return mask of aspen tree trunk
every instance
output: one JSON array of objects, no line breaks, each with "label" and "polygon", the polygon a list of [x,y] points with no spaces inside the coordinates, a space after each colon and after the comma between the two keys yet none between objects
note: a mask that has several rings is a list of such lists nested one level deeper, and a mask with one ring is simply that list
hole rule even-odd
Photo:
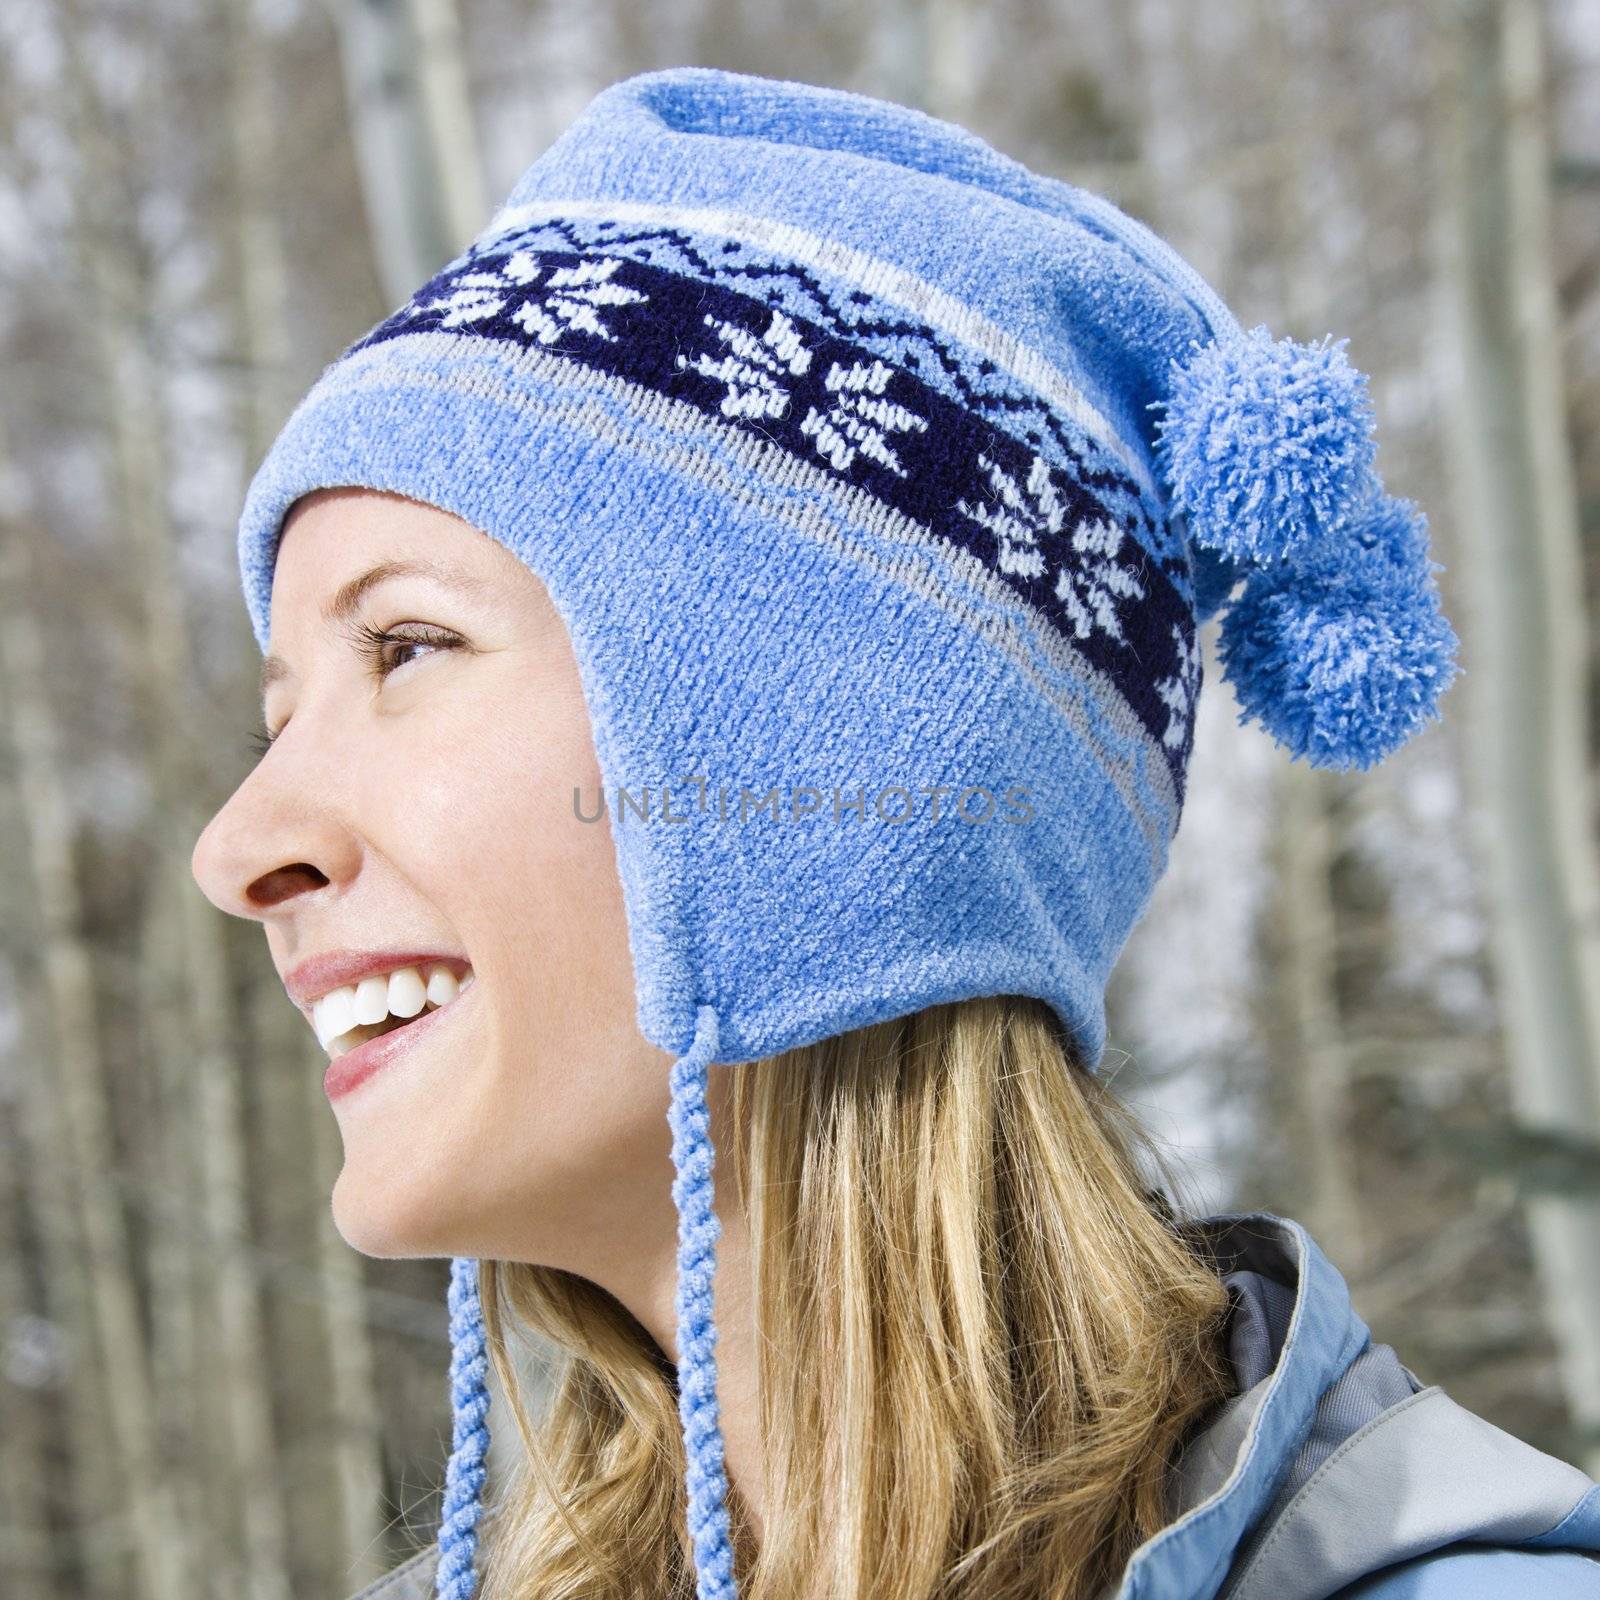
[{"label": "aspen tree trunk", "polygon": [[223,1571],[227,1553],[218,1540],[219,1522],[229,1509],[206,1494],[207,1440],[202,1406],[206,1260],[198,1176],[192,1152],[194,1118],[185,981],[169,931],[176,915],[173,900],[184,888],[163,873],[147,885],[148,897],[140,939],[142,976],[139,1011],[143,1057],[151,1066],[155,1122],[148,1135],[154,1154],[141,1174],[152,1215],[147,1260],[151,1296],[152,1358],[163,1458],[179,1512],[193,1572]]},{"label": "aspen tree trunk", "polygon": [[[16,1600],[52,1600],[66,1595],[67,1563],[50,1520],[53,1502],[65,1503],[58,1466],[56,1406],[65,1404],[71,1421],[88,1419],[83,1398],[74,1394],[70,1329],[60,1314],[69,1296],[60,1293],[56,1275],[76,1283],[78,1251],[59,1246],[69,1206],[61,1176],[67,1169],[65,1147],[44,1104],[48,1091],[34,1063],[49,1057],[39,1045],[30,961],[42,942],[22,896],[10,901],[0,925],[0,994],[14,997],[12,1045],[0,1053],[0,1192],[0,1337],[10,1358],[0,1380],[0,1591]],[[26,884],[22,819],[9,786],[0,781],[0,883]],[[19,476],[0,431],[0,541],[20,538],[24,499]],[[12,770],[3,676],[0,672],[0,778]],[[42,1294],[30,1292],[30,1271],[42,1285]],[[86,1444],[89,1430],[81,1426],[74,1442]]]},{"label": "aspen tree trunk", "polygon": [[[68,1529],[98,1528],[120,1520],[124,1487],[116,1476],[114,1456],[104,1448],[106,1403],[103,1370],[95,1357],[86,1242],[73,1182],[74,1160],[55,1072],[39,1068],[53,1060],[42,975],[43,927],[30,918],[6,924],[8,940],[14,937],[12,967],[18,974],[20,1028],[17,1117],[25,1157],[15,1171],[36,1244],[42,1300],[38,1312],[58,1343],[66,1440],[66,1483],[60,1498]],[[51,1560],[58,1594],[95,1598],[124,1595],[122,1552],[107,1538],[74,1550],[63,1533]],[[26,816],[19,787],[0,818],[9,852],[4,864],[6,883],[25,887],[33,881],[27,854]],[[0,774],[20,775],[14,708],[7,708],[3,649],[0,645]],[[0,542],[24,538],[21,517],[0,516]],[[18,1470],[37,1474],[40,1463],[18,1450]],[[12,1460],[13,1436],[6,1431],[1,1454]],[[31,904],[24,889],[12,902],[13,910]],[[0,586],[0,627],[4,626],[5,591]],[[4,472],[4,443],[0,440],[0,473]],[[7,1497],[0,1506],[26,1504]]]},{"label": "aspen tree trunk", "polygon": [[[186,879],[195,838],[204,827],[208,784],[198,765],[202,706],[193,690],[194,658],[166,493],[167,472],[161,430],[161,377],[137,328],[145,291],[131,261],[98,222],[111,178],[125,167],[106,137],[85,63],[75,5],[69,4],[61,41],[68,80],[67,106],[89,175],[80,180],[73,228],[86,282],[85,311],[104,378],[123,540],[144,623],[144,652],[136,661],[148,721],[151,785],[156,797],[151,869]],[[226,970],[215,909],[196,890],[176,897],[177,922],[168,932],[188,974],[194,1142],[211,1264],[213,1365],[221,1406],[221,1468],[233,1492],[241,1537],[225,1587],[245,1600],[290,1600],[285,1580],[287,1541],[270,1405],[271,1379],[264,1347],[261,1308],[248,1247],[247,1162]]]},{"label": "aspen tree trunk", "polygon": [[[478,153],[472,127],[453,0],[341,0],[336,11],[352,129],[379,275],[391,307],[398,306],[460,251],[487,218]],[[423,60],[419,46],[424,35],[433,57]]]},{"label": "aspen tree trunk", "polygon": [[[10,1600],[54,1600],[66,1592],[58,1585],[48,1503],[52,1477],[44,1390],[53,1381],[47,1370],[28,1372],[17,1346],[28,1339],[27,1329],[35,1326],[41,1334],[49,1325],[35,1314],[24,1268],[27,1198],[25,1172],[43,1152],[30,1146],[24,1136],[23,1118],[0,1117],[0,1330],[9,1349],[8,1371],[0,1377],[0,1576],[0,1587]],[[13,1078],[19,1084],[26,1068],[19,1058]],[[43,1351],[35,1359],[43,1369]]]},{"label": "aspen tree trunk", "polygon": [[[1452,476],[1476,615],[1468,682],[1482,847],[1496,901],[1494,936],[1514,1108],[1529,1123],[1596,1138],[1600,1131],[1600,903],[1587,746],[1587,648],[1577,522],[1567,438],[1549,244],[1549,150],[1544,126],[1540,17],[1531,0],[1440,0],[1435,15],[1450,54],[1441,92],[1444,169],[1439,225],[1442,392],[1448,397]],[[1526,1201],[1531,1238],[1585,1471],[1600,1473],[1600,1204],[1581,1195],[1535,1194]]]},{"label": "aspen tree trunk", "polygon": [[1197,97],[1190,86],[1199,80],[1195,63],[1199,56],[1195,28],[1206,12],[1184,0],[1128,0],[1137,48],[1140,109],[1140,188],[1162,220],[1160,230],[1210,283],[1218,283],[1232,253],[1232,218],[1226,205],[1217,203],[1205,184],[1196,181],[1202,165],[1194,150],[1198,113]]},{"label": "aspen tree trunk", "polygon": [[868,43],[868,92],[918,107],[924,106],[928,87],[928,39],[923,7],[912,0],[884,0],[874,8]]},{"label": "aspen tree trunk", "polygon": [[444,233],[450,255],[466,247],[489,218],[482,163],[471,104],[461,31],[455,0],[408,0],[420,109],[436,170]]},{"label": "aspen tree trunk", "polygon": [[[0,998],[10,997],[11,1043],[0,1043],[0,1330],[9,1358],[0,1380],[0,1573],[13,1600],[54,1600],[67,1594],[67,1548],[51,1523],[51,1507],[70,1504],[56,1436],[66,1420],[72,1466],[84,1469],[73,1507],[97,1516],[106,1502],[88,1473],[88,1418],[100,1412],[86,1403],[94,1365],[82,1390],[74,1386],[74,1354],[83,1331],[80,1247],[68,1241],[70,1201],[66,1191],[67,1153],[44,1103],[50,1091],[37,1065],[49,1057],[40,1045],[35,964],[42,941],[23,894],[17,894],[0,920]],[[22,846],[22,825],[7,778],[11,768],[3,679],[0,673],[0,883],[23,886],[29,879]],[[0,436],[0,540],[21,538],[22,480]],[[17,97],[8,95],[0,142],[13,140]],[[30,1271],[41,1287],[30,1291]]]},{"label": "aspen tree trunk", "polygon": [[[63,1391],[53,1441],[64,1460],[59,1498],[64,1526],[57,1531],[50,1590],[88,1600],[126,1595],[124,1553],[114,1536],[69,1542],[74,1531],[106,1529],[120,1537],[126,1488],[119,1475],[116,1451],[106,1449],[106,1373],[97,1359],[88,1247],[74,1176],[73,1146],[66,1121],[66,1106],[53,1065],[55,1042],[42,958],[47,943],[42,906],[35,919],[26,807],[22,790],[18,702],[6,710],[5,648],[0,646],[0,772],[16,802],[0,811],[0,861],[6,884],[17,886],[0,939],[11,952],[21,1023],[17,1110],[26,1157],[17,1173],[36,1245],[43,1321],[59,1344]],[[0,427],[0,546],[34,536],[21,473]],[[33,603],[20,587],[25,577],[21,552],[13,553],[11,568],[13,605]],[[38,109],[19,81],[5,103],[9,112]],[[0,1454],[11,1460],[12,1435],[0,1430]],[[0,628],[3,624],[7,580],[0,569]],[[0,1506],[26,1506],[26,1497],[6,1494]],[[38,1468],[22,1451],[21,1472]],[[4,133],[14,138],[17,126],[8,123]]]},{"label": "aspen tree trunk", "polygon": [[972,0],[925,0],[925,4],[904,0],[891,0],[875,10],[869,49],[869,80],[865,91],[921,108],[935,116],[959,122],[969,118],[976,99],[978,64],[974,48],[974,17]]},{"label": "aspen tree trunk", "polygon": [[1295,762],[1286,764],[1277,781],[1274,916],[1281,965],[1273,977],[1284,1054],[1273,1061],[1294,1104],[1294,1132],[1305,1189],[1306,1226],[1330,1258],[1349,1279],[1358,1276],[1365,1259],[1365,1235],[1350,1140],[1352,1118],[1348,1053],[1335,984],[1335,907],[1329,884],[1336,837],[1327,776]]},{"label": "aspen tree trunk", "polygon": [[[524,159],[535,157],[578,117],[596,92],[615,75],[617,62],[628,59],[629,32],[644,27],[654,36],[662,14],[632,5],[628,0],[542,0],[536,36],[526,58],[527,125],[534,129],[533,142]],[[727,50],[729,41],[741,36],[741,0],[687,0],[691,17],[675,16],[665,31],[695,40],[696,36],[683,31],[697,20],[717,50]],[[703,52],[692,42],[684,51],[690,59]],[[694,18],[692,12],[709,11],[703,19]]]},{"label": "aspen tree trunk", "polygon": [[[253,466],[261,460],[293,402],[288,383],[288,289],[281,226],[272,206],[274,167],[269,157],[276,147],[270,91],[272,62],[247,9],[222,0],[220,16],[228,76],[228,175],[233,226],[220,232],[227,255],[234,348],[242,353],[244,377],[237,394],[244,459]],[[248,620],[239,623],[248,643]]]},{"label": "aspen tree trunk", "polygon": [[[1338,775],[1284,759],[1278,781],[1278,869],[1275,899],[1283,965],[1276,980],[1289,1042],[1289,1057],[1279,1064],[1296,1105],[1296,1129],[1308,1191],[1306,1224],[1330,1257],[1350,1278],[1360,1274],[1366,1246],[1352,1147],[1351,1069],[1336,985],[1336,913],[1331,874],[1338,843],[1334,795],[1345,786]],[[1316,38],[1289,38],[1292,22],[1305,16],[1299,5],[1256,0],[1253,6],[1265,79],[1275,86],[1274,244],[1283,321],[1278,335],[1310,340],[1323,335],[1326,309],[1319,287],[1325,280],[1312,267],[1315,250],[1311,219],[1301,201],[1306,180],[1304,104],[1324,105],[1315,80]]]},{"label": "aspen tree trunk", "polygon": [[925,12],[926,46],[926,86],[922,105],[933,115],[966,124],[975,112],[979,88],[980,63],[976,48],[976,14],[973,0],[930,0]]},{"label": "aspen tree trunk", "polygon": [[[88,1314],[93,1326],[105,1414],[92,1420],[99,1436],[90,1445],[110,1457],[112,1478],[120,1495],[121,1550],[132,1556],[135,1594],[142,1600],[186,1600],[195,1592],[187,1585],[176,1507],[159,1461],[156,1414],[127,1231],[118,1188],[105,1068],[100,1049],[92,953],[81,934],[82,910],[72,865],[71,815],[45,686],[47,671],[39,625],[30,608],[29,534],[13,526],[0,541],[0,678],[6,685],[28,868],[41,914],[40,980],[67,1154],[62,1167],[76,1191]],[[97,1558],[96,1594],[116,1594]],[[80,1368],[72,1381],[93,1385],[88,1372]]]}]

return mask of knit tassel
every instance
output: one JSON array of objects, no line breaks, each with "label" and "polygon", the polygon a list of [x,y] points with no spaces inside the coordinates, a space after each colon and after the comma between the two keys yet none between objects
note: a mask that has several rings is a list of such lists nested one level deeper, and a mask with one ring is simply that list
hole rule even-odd
[{"label": "knit tassel", "polygon": [[706,1098],[708,1067],[718,1049],[718,1019],[712,1006],[699,1007],[693,1045],[672,1067],[669,1117],[675,1178],[671,1189],[679,1217],[676,1297],[679,1389],[678,1402],[687,1462],[688,1525],[693,1545],[698,1600],[738,1600],[726,1502],[727,1484],[717,1396],[713,1289],[720,1224],[713,1207],[713,1152]]},{"label": "knit tassel", "polygon": [[487,1476],[487,1456],[490,1436],[487,1422],[490,1400],[486,1385],[488,1361],[478,1290],[478,1261],[459,1257],[452,1260],[448,1302],[452,1354],[450,1373],[454,1447],[447,1467],[446,1484],[438,1542],[440,1554],[436,1570],[436,1600],[471,1600],[476,1590],[475,1558],[483,1487]]},{"label": "knit tassel", "polygon": [[1375,469],[1374,423],[1365,376],[1348,363],[1344,340],[1304,344],[1255,329],[1192,345],[1174,363],[1154,446],[1174,511],[1184,524],[1194,579],[1196,617],[1202,623],[1229,600],[1242,577],[1245,586],[1223,617],[1219,659],[1242,707],[1241,721],[1256,718],[1289,753],[1319,767],[1367,767],[1384,758],[1437,713],[1437,701],[1459,670],[1453,659],[1459,642],[1442,613],[1435,574],[1442,569],[1428,558],[1425,519],[1416,505],[1387,494]]}]

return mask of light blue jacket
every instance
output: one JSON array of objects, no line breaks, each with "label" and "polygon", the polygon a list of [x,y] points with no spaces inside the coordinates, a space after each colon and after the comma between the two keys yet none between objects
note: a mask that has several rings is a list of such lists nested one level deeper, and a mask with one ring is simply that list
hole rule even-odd
[{"label": "light blue jacket", "polygon": [[[1438,1384],[1423,1384],[1387,1345],[1373,1343],[1338,1271],[1297,1222],[1265,1212],[1218,1214],[1197,1224],[1236,1300],[1228,1344],[1240,1390],[1191,1439],[1173,1474],[1175,1519],[1136,1549],[1122,1575],[1096,1600],[1600,1600],[1600,1486],[1577,1468],[1534,1448],[1455,1403]],[[424,1600],[433,1594],[437,1549],[430,1546],[351,1600]]]},{"label": "light blue jacket", "polygon": [[1460,1406],[1438,1384],[1425,1384],[1384,1344],[1374,1344],[1340,1274],[1299,1223],[1264,1212],[1218,1215],[1202,1224],[1225,1278],[1240,1297],[1229,1344],[1241,1390],[1192,1441],[1175,1471],[1177,1519],[1139,1547],[1105,1600],[1518,1600],[1600,1600],[1600,1486],[1575,1467],[1544,1453]]}]

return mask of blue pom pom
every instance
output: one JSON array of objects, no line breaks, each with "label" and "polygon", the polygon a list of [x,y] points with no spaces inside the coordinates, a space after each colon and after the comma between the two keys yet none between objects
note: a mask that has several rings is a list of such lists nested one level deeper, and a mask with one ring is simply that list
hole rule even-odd
[{"label": "blue pom pom", "polygon": [[1375,490],[1358,513],[1360,520],[1339,543],[1306,549],[1297,560],[1255,570],[1222,620],[1218,657],[1241,705],[1240,722],[1257,719],[1280,744],[1315,767],[1368,768],[1396,749],[1437,713],[1437,701],[1461,670],[1454,661],[1459,642],[1442,610],[1434,573],[1442,569],[1428,557],[1425,517],[1415,503]]},{"label": "blue pom pom", "polygon": [[1191,540],[1238,562],[1265,566],[1335,534],[1372,490],[1376,445],[1366,377],[1347,362],[1344,340],[1307,344],[1275,339],[1263,326],[1209,343],[1193,342],[1187,356],[1175,358],[1168,397],[1151,405],[1164,411],[1156,426],[1155,453],[1175,507],[1186,517]]}]

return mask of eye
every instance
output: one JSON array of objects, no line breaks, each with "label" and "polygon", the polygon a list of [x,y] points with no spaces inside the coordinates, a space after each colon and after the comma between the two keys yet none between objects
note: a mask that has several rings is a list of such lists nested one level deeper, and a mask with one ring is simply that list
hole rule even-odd
[{"label": "eye", "polygon": [[381,681],[408,661],[390,662],[386,648],[391,645],[414,646],[445,650],[458,647],[463,641],[448,630],[425,624],[403,624],[385,631],[364,623],[353,629],[352,638],[359,653],[373,675]]},{"label": "eye", "polygon": [[[387,652],[390,645],[445,650],[459,648],[465,641],[449,630],[425,624],[403,624],[384,631],[364,622],[351,631],[351,640],[370,672],[380,683],[400,667],[410,664],[409,660],[393,662]],[[249,745],[258,760],[268,752],[278,736],[263,729],[249,736]]]}]

